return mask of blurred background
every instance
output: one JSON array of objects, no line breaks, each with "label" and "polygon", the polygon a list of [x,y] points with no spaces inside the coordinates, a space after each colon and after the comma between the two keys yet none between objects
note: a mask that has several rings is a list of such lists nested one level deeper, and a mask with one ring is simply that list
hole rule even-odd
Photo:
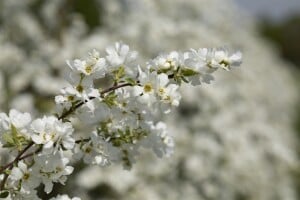
[{"label": "blurred background", "polygon": [[[54,113],[54,97],[66,83],[63,79],[66,59],[72,59],[86,56],[88,51],[95,48],[103,53],[106,46],[121,40],[140,52],[141,62],[146,61],[160,53],[175,50],[185,50],[192,48],[226,46],[242,50],[244,57],[243,66],[228,73],[223,71],[217,72],[215,83],[195,88],[182,88],[183,99],[179,108],[170,115],[164,117],[176,142],[176,149],[173,157],[157,160],[149,151],[145,153],[131,171],[124,171],[120,165],[103,168],[75,163],[76,169],[66,186],[57,185],[50,196],[54,196],[58,193],[66,193],[80,197],[84,200],[121,200],[125,199],[166,200],[186,199],[193,200],[219,199],[252,200],[300,199],[300,169],[299,162],[300,150],[299,146],[300,132],[300,100],[299,95],[300,79],[300,1],[296,0],[151,0],[54,0],[50,1],[34,0],[1,0],[0,8],[0,112],[7,112],[11,107],[32,113],[36,116]],[[7,154],[2,153],[0,162],[4,163],[8,158]],[[85,127],[78,127],[78,134],[84,134]],[[50,199],[39,190],[44,199]]]},{"label": "blurred background", "polygon": [[257,22],[260,34],[267,39],[276,45],[276,47],[280,53],[281,57],[299,67],[300,63],[299,61],[300,57],[299,55],[300,53],[299,35],[300,31],[299,23],[300,19],[300,1],[294,0],[288,0],[284,1],[278,0],[256,0],[252,1],[242,0],[235,0],[238,7],[250,17],[254,17]]},{"label": "blurred background", "polygon": [[[289,69],[294,74],[294,78],[299,79],[300,59],[300,1],[294,0],[281,1],[279,0],[257,0],[253,1],[241,0],[235,0],[237,6],[245,12],[256,21],[260,35],[272,43],[275,47],[279,54],[281,58],[292,64],[293,69]],[[300,130],[300,101],[295,108],[296,112],[294,119],[294,125],[298,142],[299,144]],[[299,173],[297,177],[296,175],[298,191],[300,191],[300,180]],[[298,96],[300,93],[299,80],[298,82],[297,81],[298,91]],[[298,143],[298,157],[300,151]],[[297,197],[300,198],[299,192]]]}]

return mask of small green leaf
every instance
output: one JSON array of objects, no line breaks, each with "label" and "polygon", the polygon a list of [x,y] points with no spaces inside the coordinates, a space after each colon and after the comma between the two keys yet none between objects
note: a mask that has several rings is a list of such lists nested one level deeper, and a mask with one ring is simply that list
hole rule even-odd
[{"label": "small green leaf", "polygon": [[181,72],[183,76],[193,76],[198,74],[198,72],[191,69],[185,68],[180,70],[182,71]]},{"label": "small green leaf", "polygon": [[9,169],[7,169],[3,172],[6,172],[4,173],[10,175],[11,174],[11,170]]},{"label": "small green leaf", "polygon": [[14,145],[19,149],[17,150],[21,150],[22,149],[22,145],[26,143],[26,141],[25,137],[20,134],[14,125],[11,125],[11,131],[14,142]]},{"label": "small green leaf", "polygon": [[7,147],[11,147],[15,146],[14,139],[13,140],[13,135],[9,132],[5,133],[2,135],[3,140],[7,143],[6,144],[4,144],[4,148],[7,144]]},{"label": "small green leaf", "polygon": [[136,85],[136,81],[134,79],[130,78],[126,78],[125,81],[133,85]]},{"label": "small green leaf", "polygon": [[23,135],[18,132],[17,128],[13,125],[11,125],[11,131],[7,132],[2,135],[2,137],[5,142],[4,147],[9,148],[15,147],[19,150],[21,150],[24,144],[25,145],[29,143],[29,142]]},{"label": "small green leaf", "polygon": [[125,74],[125,70],[124,66],[120,66],[117,70],[113,72],[115,77],[114,77],[116,82],[120,81],[118,80],[122,78],[123,78]]},{"label": "small green leaf", "polygon": [[9,191],[5,190],[4,191],[0,191],[0,198],[7,198],[9,194]]},{"label": "small green leaf", "polygon": [[18,138],[19,134],[15,126],[13,125],[11,125],[11,129],[12,137],[14,141],[14,143],[18,143]]},{"label": "small green leaf", "polygon": [[109,106],[111,107],[112,106],[116,105],[116,101],[117,95],[113,92],[111,93],[110,93],[104,97],[103,102],[104,102]]}]

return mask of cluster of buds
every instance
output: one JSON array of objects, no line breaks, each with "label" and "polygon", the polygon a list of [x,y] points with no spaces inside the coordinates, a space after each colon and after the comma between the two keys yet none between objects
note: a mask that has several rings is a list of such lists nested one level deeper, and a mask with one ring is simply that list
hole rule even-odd
[{"label": "cluster of buds", "polygon": [[[172,52],[168,54],[162,54],[143,65],[137,64],[138,52],[130,50],[128,45],[119,42],[106,48],[106,55],[102,57],[97,50],[91,51],[86,58],[67,61],[69,69],[65,77],[68,82],[68,86],[62,89],[60,95],[56,96],[57,114],[32,120],[30,113],[22,113],[13,109],[8,114],[0,113],[0,142],[1,148],[7,148],[14,157],[12,161],[0,168],[0,196],[9,199],[39,199],[35,190],[40,184],[44,184],[44,192],[51,193],[54,183],[64,184],[67,178],[73,171],[73,167],[69,164],[71,160],[81,159],[87,164],[93,164],[101,166],[107,166],[113,164],[122,164],[126,169],[130,169],[137,159],[142,149],[151,149],[158,157],[169,156],[173,153],[174,143],[172,138],[168,133],[166,124],[157,119],[157,114],[167,114],[171,112],[173,107],[178,106],[181,98],[179,89],[182,84],[198,85],[203,82],[208,83],[213,79],[212,74],[219,68],[227,70],[234,66],[240,66],[242,56],[240,52],[231,54],[225,49],[208,49],[204,48],[197,50],[192,49],[185,52]],[[76,119],[94,129],[83,138],[75,136],[72,119]],[[53,199],[70,199],[64,195]],[[107,84],[100,85],[104,80],[109,80]]]}]

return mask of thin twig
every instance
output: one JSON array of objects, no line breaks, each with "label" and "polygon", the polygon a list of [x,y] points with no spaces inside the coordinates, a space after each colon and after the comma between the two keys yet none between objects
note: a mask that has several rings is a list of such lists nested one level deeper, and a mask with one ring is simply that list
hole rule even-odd
[{"label": "thin twig", "polygon": [[[9,166],[9,169],[12,169],[14,164],[18,163],[19,160],[22,155],[29,149],[31,148],[29,147],[31,147],[35,144],[32,142],[30,142],[23,150],[19,152],[19,153],[16,157],[12,162],[5,166],[7,168],[1,168],[0,174],[2,174],[4,170],[6,170]],[[6,173],[1,183],[0,187],[0,191],[2,191],[4,189],[6,181],[9,175],[10,174]]]},{"label": "thin twig", "polygon": [[[72,107],[67,111],[61,115],[61,116],[57,118],[59,119],[63,119],[69,115],[71,114],[85,103],[87,103],[83,101],[79,103],[73,107]],[[123,83],[125,84],[116,85],[106,89],[100,92],[100,95],[104,95],[106,93],[116,90],[116,89],[128,86],[132,86],[132,84],[130,83]],[[90,97],[90,100],[95,99],[95,97]]]}]

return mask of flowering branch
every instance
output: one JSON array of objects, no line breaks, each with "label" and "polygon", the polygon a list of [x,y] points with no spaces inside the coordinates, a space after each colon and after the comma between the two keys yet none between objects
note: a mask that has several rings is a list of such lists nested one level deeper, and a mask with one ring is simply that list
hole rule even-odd
[{"label": "flowering branch", "polygon": [[[137,160],[141,148],[150,149],[159,157],[172,155],[174,144],[172,137],[168,135],[166,124],[159,122],[155,118],[157,111],[166,114],[171,112],[172,108],[178,106],[181,98],[179,91],[180,84],[199,85],[203,83],[210,83],[213,79],[212,73],[221,68],[228,71],[233,67],[241,65],[241,52],[231,54],[225,49],[202,49],[196,50],[192,49],[183,53],[174,51],[168,54],[162,54],[141,66],[136,63],[138,52],[130,51],[127,45],[118,43],[107,48],[105,57],[100,57],[100,53],[94,49],[85,59],[76,59],[72,61],[67,61],[70,71],[67,77],[69,85],[61,90],[61,94],[55,97],[58,115],[54,116],[45,116],[32,121],[29,113],[22,113],[13,109],[8,114],[0,113],[0,142],[4,147],[17,152],[14,160],[3,166],[0,170],[0,195],[18,199],[38,199],[36,189],[41,183],[45,185],[44,189],[46,193],[51,193],[54,183],[59,182],[63,184],[73,171],[73,167],[68,165],[71,159],[81,159],[87,164],[103,166],[120,163],[129,170]],[[73,124],[65,119],[72,114],[84,124],[94,128],[92,132],[85,139],[75,140]],[[105,77],[111,77],[114,85],[101,91],[94,87],[94,82]],[[36,146],[35,150],[30,153],[25,154],[32,146]],[[23,161],[31,157],[33,159]]]}]

